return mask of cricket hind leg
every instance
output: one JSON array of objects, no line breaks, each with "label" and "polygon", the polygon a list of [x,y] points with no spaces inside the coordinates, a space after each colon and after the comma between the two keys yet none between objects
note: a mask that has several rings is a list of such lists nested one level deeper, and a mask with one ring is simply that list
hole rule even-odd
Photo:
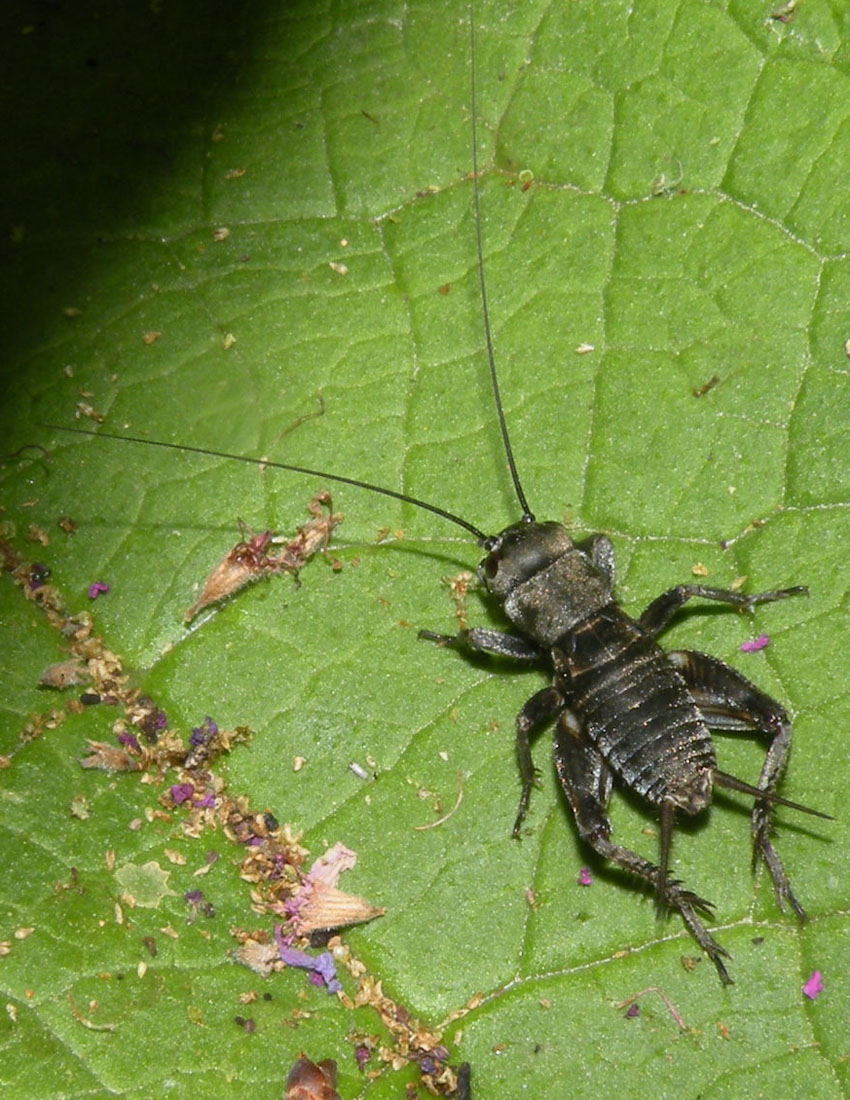
[{"label": "cricket hind leg", "polygon": [[723,984],[733,984],[722,959],[729,957],[728,952],[714,940],[697,914],[698,910],[710,916],[713,908],[710,902],[683,888],[680,882],[667,876],[665,860],[658,866],[626,848],[611,841],[611,826],[606,811],[612,788],[612,775],[599,752],[588,740],[578,719],[571,711],[563,710],[556,725],[554,755],[557,772],[572,809],[580,836],[600,855],[649,883],[655,892],[657,907],[677,911],[691,934],[713,963]]},{"label": "cricket hind leg", "polygon": [[767,796],[756,799],[751,816],[751,832],[753,843],[753,862],[763,859],[770,873],[779,907],[784,910],[788,904],[800,920],[806,920],[806,913],[794,894],[785,868],[770,839],[772,828],[772,799],[790,751],[791,725],[787,713],[780,704],[762,692],[739,672],[718,659],[690,651],[672,651],[667,657],[683,677],[707,725],[718,730],[756,732],[769,736],[770,742],[756,787]]}]

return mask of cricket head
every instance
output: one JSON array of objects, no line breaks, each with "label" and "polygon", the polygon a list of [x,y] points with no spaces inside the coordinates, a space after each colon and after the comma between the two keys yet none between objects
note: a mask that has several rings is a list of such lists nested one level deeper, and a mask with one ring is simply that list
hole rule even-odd
[{"label": "cricket head", "polygon": [[508,527],[485,543],[488,552],[478,567],[478,577],[489,593],[503,604],[517,587],[536,575],[573,549],[573,542],[564,526],[554,521],[539,522],[529,519],[524,519]]}]

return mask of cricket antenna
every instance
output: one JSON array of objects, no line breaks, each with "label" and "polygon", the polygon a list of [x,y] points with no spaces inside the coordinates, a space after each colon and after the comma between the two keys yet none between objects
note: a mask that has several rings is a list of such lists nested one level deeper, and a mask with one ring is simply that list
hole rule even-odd
[{"label": "cricket antenna", "polygon": [[154,446],[180,452],[186,452],[241,462],[247,464],[293,472],[345,484],[399,500],[433,513],[470,532],[482,547],[489,542],[489,537],[471,523],[443,508],[395,490],[350,477],[287,463],[194,446],[113,433],[44,423],[40,426],[53,430],[149,446]]},{"label": "cricket antenna", "polygon": [[475,12],[474,0],[470,0],[470,66],[471,150],[473,181],[473,199],[475,219],[478,270],[483,323],[491,383],[504,447],[514,487],[525,521],[532,522],[534,517],[530,510],[517,470],[503,408],[496,369],[488,304],[483,254],[480,201],[478,178],[477,125]]}]

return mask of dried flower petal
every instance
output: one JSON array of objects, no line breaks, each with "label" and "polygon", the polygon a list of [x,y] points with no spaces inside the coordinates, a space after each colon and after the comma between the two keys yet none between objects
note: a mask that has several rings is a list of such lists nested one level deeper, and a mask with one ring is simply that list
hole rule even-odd
[{"label": "dried flower petal", "polygon": [[270,531],[259,533],[245,533],[243,539],[233,546],[208,577],[196,602],[186,613],[185,619],[188,623],[203,609],[234,594],[247,585],[267,576],[284,571],[297,575],[301,567],[316,553],[325,551],[333,528],[342,521],[342,515],[333,514],[331,496],[326,492],[320,492],[309,502],[308,509],[312,518],[297,529],[296,536],[276,553],[268,552],[275,540]]},{"label": "dried flower petal", "polygon": [[61,690],[70,685],[76,685],[88,682],[89,676],[86,667],[78,656],[67,660],[48,666],[40,676],[39,683],[44,686]]},{"label": "dried flower petal", "polygon": [[287,944],[282,927],[278,924],[275,928],[275,937],[280,958],[286,965],[307,970],[312,974],[316,974],[325,985],[329,993],[335,993],[341,991],[342,987],[336,976],[336,969],[332,955],[327,951],[315,956],[310,955],[306,952]]},{"label": "dried flower petal", "polygon": [[127,751],[104,742],[88,740],[90,755],[80,761],[81,767],[88,769],[96,768],[107,771],[122,772],[140,770],[142,764]]},{"label": "dried flower petal", "polygon": [[336,886],[342,872],[351,869],[355,866],[357,858],[356,853],[339,842],[330,848],[321,856],[314,861],[306,878],[306,882],[322,882],[329,886]]},{"label": "dried flower petal", "polygon": [[385,914],[385,908],[373,906],[364,899],[318,882],[308,890],[302,889],[287,909],[292,912],[291,921],[293,930],[299,935],[306,935],[322,929],[337,928],[368,921]]},{"label": "dried flower petal", "polygon": [[384,914],[385,908],[373,906],[361,897],[341,891],[335,886],[342,872],[353,868],[357,858],[355,853],[339,841],[314,862],[297,894],[287,902],[286,909],[293,931],[299,935],[307,935],[320,929],[335,928],[368,921]]},{"label": "dried flower petal", "polygon": [[200,727],[193,728],[190,738],[190,743],[193,747],[204,744],[217,735],[219,731],[216,722],[208,715]]},{"label": "dried flower petal", "polygon": [[194,786],[189,783],[173,784],[170,789],[170,795],[176,806],[191,798],[194,793]]},{"label": "dried flower petal", "polygon": [[279,962],[278,948],[275,944],[261,943],[255,940],[250,939],[232,953],[235,959],[262,977],[267,978],[276,968],[274,963]]}]

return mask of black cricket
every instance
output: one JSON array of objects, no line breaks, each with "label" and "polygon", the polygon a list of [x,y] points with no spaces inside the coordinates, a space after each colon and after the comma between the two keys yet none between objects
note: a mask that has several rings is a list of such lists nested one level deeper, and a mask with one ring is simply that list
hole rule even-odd
[{"label": "black cricket", "polygon": [[[790,750],[791,726],[786,710],[724,661],[692,651],[664,652],[656,639],[686,602],[695,597],[724,603],[741,610],[809,592],[804,585],[751,595],[694,584],[677,585],[653,600],[636,620],[619,608],[614,594],[614,547],[604,534],[594,534],[575,543],[562,523],[537,521],[529,508],[514,460],[497,379],[484,270],[478,177],[474,27],[471,20],[471,92],[473,201],[484,335],[495,405],[508,464],[522,514],[520,520],[492,537],[444,508],[385,487],[325,471],[198,447],[47,424],[57,430],[229,459],[326,479],[385,495],[431,512],[469,531],[486,553],[478,568],[479,581],[514,626],[516,634],[474,627],[451,637],[424,630],[418,636],[438,644],[540,666],[551,676],[551,683],[529,699],[516,717],[516,745],[522,788],[512,836],[519,837],[536,777],[530,746],[532,734],[554,721],[554,763],[581,836],[598,854],[648,882],[653,888],[658,910],[676,909],[726,985],[732,982],[723,960],[730,955],[709,933],[697,912],[711,916],[712,904],[668,876],[669,852],[676,811],[694,815],[708,808],[715,785],[746,793],[755,799],[751,817],[754,862],[763,858],[771,876],[780,909],[789,906],[802,921],[806,916],[771,840],[771,810],[777,803],[824,819],[830,816],[780,797],[775,791]],[[661,829],[659,862],[652,862],[613,841],[606,811],[615,780],[659,809]],[[710,729],[753,732],[769,742],[758,783],[750,784],[718,769]]]}]

